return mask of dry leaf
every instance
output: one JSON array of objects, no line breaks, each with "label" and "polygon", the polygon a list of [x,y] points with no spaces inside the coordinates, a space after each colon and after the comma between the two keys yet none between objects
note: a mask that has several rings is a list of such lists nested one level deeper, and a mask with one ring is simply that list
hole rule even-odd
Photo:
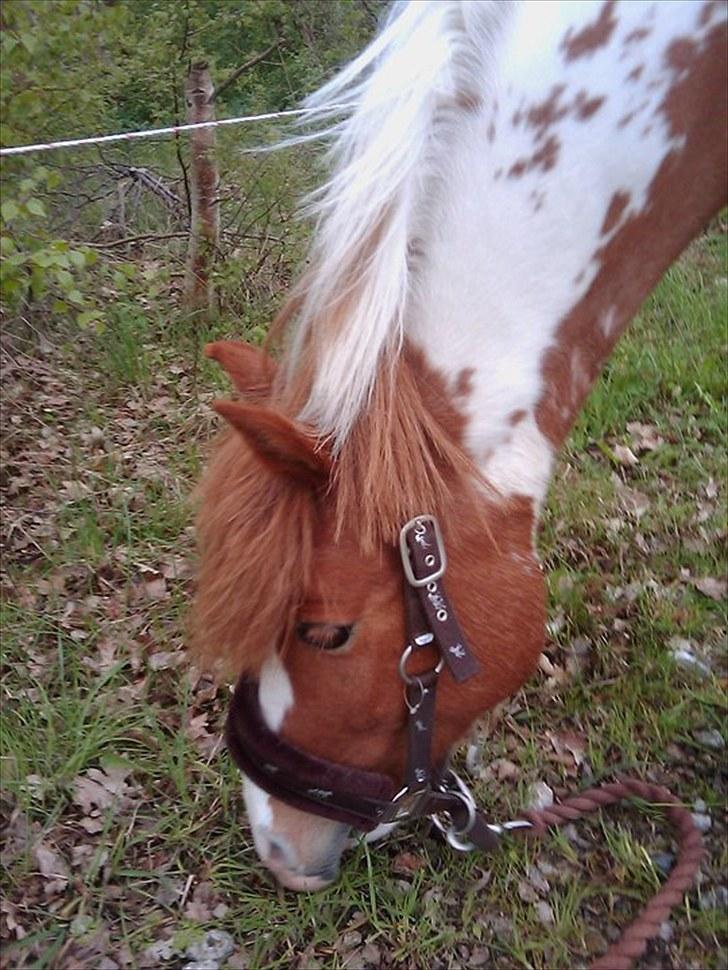
[{"label": "dry leaf", "polygon": [[613,447],[613,452],[618,462],[625,467],[632,467],[638,464],[639,460],[632,450],[632,449],[627,446],[618,444]]},{"label": "dry leaf", "polygon": [[536,903],[539,899],[537,892],[528,882],[521,880],[518,884],[518,894],[521,900],[530,903]]},{"label": "dry leaf", "polygon": [[211,882],[202,882],[194,889],[192,900],[188,902],[185,908],[185,916],[189,919],[201,922],[206,922],[211,920],[213,915],[213,911],[220,905],[221,901]]},{"label": "dry leaf", "polygon": [[554,754],[550,755],[550,759],[564,766],[567,772],[572,775],[577,774],[577,770],[584,760],[584,754],[586,747],[586,738],[574,731],[567,731],[556,733],[548,731],[545,735],[553,748]]},{"label": "dry leaf", "polygon": [[150,655],[148,659],[148,665],[152,670],[157,671],[175,667],[180,663],[182,659],[180,655],[169,651],[159,651]]},{"label": "dry leaf", "polygon": [[728,581],[725,579],[720,579],[713,577],[702,577],[692,581],[694,586],[702,593],[713,600],[720,601],[724,599],[728,592]]},{"label": "dry leaf", "polygon": [[622,506],[628,514],[639,520],[650,507],[650,501],[647,495],[635,489],[633,489],[619,481],[617,488],[619,499]]},{"label": "dry leaf", "polygon": [[539,921],[544,925],[553,925],[554,921],[554,915],[551,907],[546,901],[541,900],[536,903],[536,910]]},{"label": "dry leaf", "polygon": [[185,731],[187,736],[193,744],[196,750],[204,756],[208,756],[213,752],[220,742],[218,736],[208,731],[207,728],[208,713],[204,712],[195,716],[191,716]]},{"label": "dry leaf", "polygon": [[155,601],[167,600],[170,596],[170,592],[167,588],[166,580],[162,575],[151,580],[143,582],[146,597],[150,600]]},{"label": "dry leaf", "polygon": [[65,890],[69,880],[69,871],[64,859],[45,843],[41,842],[34,847],[33,856],[39,868],[40,872],[48,881],[45,886],[46,895],[53,895]]},{"label": "dry leaf", "polygon": [[627,429],[631,434],[633,448],[638,451],[652,451],[664,444],[664,440],[659,434],[656,427],[653,425],[644,424],[640,422],[631,422],[627,424]]},{"label": "dry leaf", "polygon": [[397,855],[393,861],[392,868],[394,873],[405,875],[409,875],[421,869],[426,865],[426,861],[420,856],[415,853],[407,851],[403,851]]},{"label": "dry leaf", "polygon": [[488,767],[487,771],[490,775],[495,777],[499,781],[511,780],[518,777],[520,773],[520,769],[516,764],[509,760],[504,758],[494,759]]},{"label": "dry leaf", "polygon": [[73,801],[88,815],[92,814],[94,807],[102,811],[110,806],[119,799],[129,794],[130,789],[125,780],[132,770],[128,767],[121,765],[112,765],[103,770],[92,768],[83,776],[77,777],[74,783],[74,794]]}]

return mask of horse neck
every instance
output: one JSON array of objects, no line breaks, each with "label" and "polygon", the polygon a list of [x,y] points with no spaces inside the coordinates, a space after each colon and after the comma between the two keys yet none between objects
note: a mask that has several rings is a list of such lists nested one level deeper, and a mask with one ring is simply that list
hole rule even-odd
[{"label": "horse neck", "polygon": [[465,447],[486,477],[504,493],[526,495],[540,502],[547,486],[555,450],[562,443],[613,346],[662,273],[723,202],[725,190],[725,5],[674,1],[664,5],[599,3],[553,5],[540,1],[515,7],[493,61],[493,74],[481,90],[468,92],[461,117],[447,147],[447,168],[432,186],[428,216],[413,246],[420,260],[417,289],[407,313],[407,335],[461,394],[459,403],[467,416]]}]

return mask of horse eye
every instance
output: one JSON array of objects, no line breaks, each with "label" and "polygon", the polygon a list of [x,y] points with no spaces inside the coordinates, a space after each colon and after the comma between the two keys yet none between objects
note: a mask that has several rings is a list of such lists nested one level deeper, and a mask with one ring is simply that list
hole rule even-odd
[{"label": "horse eye", "polygon": [[339,625],[320,623],[303,623],[297,624],[296,634],[300,640],[309,645],[322,650],[335,650],[345,645],[349,639],[354,625]]}]

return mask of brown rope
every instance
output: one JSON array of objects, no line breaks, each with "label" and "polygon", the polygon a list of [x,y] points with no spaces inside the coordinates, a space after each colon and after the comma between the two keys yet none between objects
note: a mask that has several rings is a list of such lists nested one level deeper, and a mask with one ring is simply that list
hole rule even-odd
[{"label": "brown rope", "polygon": [[678,858],[666,882],[614,945],[610,947],[604,955],[591,964],[590,970],[628,970],[645,951],[648,941],[657,936],[661,925],[669,916],[672,909],[681,902],[684,893],[691,886],[703,856],[702,838],[689,811],[664,787],[632,779],[625,779],[587,790],[564,802],[541,810],[524,813],[524,817],[534,825],[533,833],[538,836],[543,835],[547,830],[575,820],[610,805],[635,797],[665,807],[665,813],[675,829],[678,846]]}]

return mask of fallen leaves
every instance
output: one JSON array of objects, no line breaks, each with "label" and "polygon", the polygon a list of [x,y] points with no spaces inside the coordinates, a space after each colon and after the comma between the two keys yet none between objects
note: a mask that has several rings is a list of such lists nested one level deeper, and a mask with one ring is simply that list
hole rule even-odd
[{"label": "fallen leaves", "polygon": [[728,582],[725,578],[707,577],[696,578],[691,580],[693,586],[700,592],[707,597],[719,602],[726,598],[728,594]]},{"label": "fallen leaves", "polygon": [[418,854],[410,851],[404,851],[397,854],[392,863],[392,871],[397,874],[404,875],[410,875],[427,866],[427,860]]},{"label": "fallen leaves", "polygon": [[639,460],[632,450],[632,449],[627,446],[616,444],[613,449],[613,452],[618,462],[625,467],[633,467],[639,463]]},{"label": "fallen leaves", "polygon": [[553,750],[546,754],[550,761],[557,763],[563,767],[567,775],[577,776],[580,768],[585,762],[585,753],[587,746],[587,738],[579,732],[566,730],[560,732],[546,731],[546,737]]},{"label": "fallen leaves", "polygon": [[186,904],[184,908],[184,914],[187,919],[199,922],[208,922],[214,919],[220,919],[224,917],[228,909],[221,896],[210,881],[203,881],[198,883],[193,892],[192,897]]},{"label": "fallen leaves", "polygon": [[650,498],[644,493],[625,484],[617,475],[613,475],[612,479],[619,502],[626,513],[630,515],[638,522],[650,508],[651,502]]},{"label": "fallen leaves", "polygon": [[73,784],[73,803],[83,810],[84,815],[79,824],[90,835],[98,834],[104,829],[106,813],[111,810],[115,813],[125,810],[138,795],[137,789],[128,783],[127,779],[131,773],[131,767],[122,761],[110,758],[105,761],[103,769],[91,768],[82,776],[77,777]]},{"label": "fallen leaves", "polygon": [[630,435],[632,449],[638,453],[655,451],[664,444],[664,440],[655,425],[635,421],[627,423],[626,428]]},{"label": "fallen leaves", "polygon": [[45,879],[44,888],[46,896],[54,896],[64,891],[69,882],[70,874],[66,862],[56,850],[46,842],[40,842],[34,846],[32,853],[34,859],[38,866],[40,873]]}]

